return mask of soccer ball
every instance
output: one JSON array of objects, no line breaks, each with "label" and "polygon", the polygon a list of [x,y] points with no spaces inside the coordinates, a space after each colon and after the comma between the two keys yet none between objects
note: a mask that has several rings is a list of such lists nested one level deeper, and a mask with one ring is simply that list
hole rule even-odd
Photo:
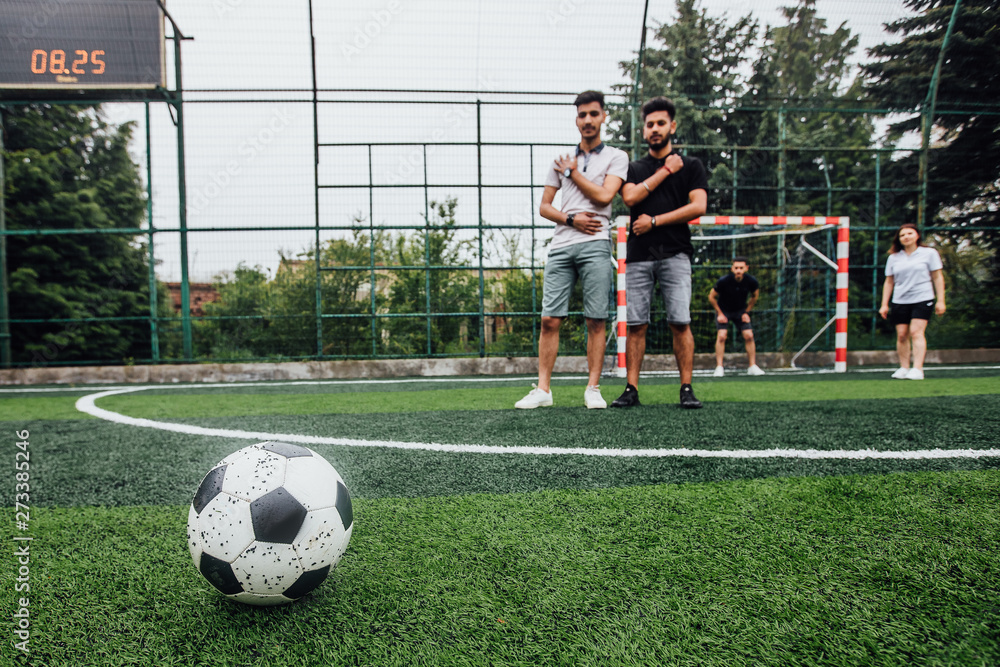
[{"label": "soccer ball", "polygon": [[195,494],[188,515],[188,544],[195,566],[212,585],[229,598],[252,605],[277,605],[297,600],[319,586],[340,560],[349,542],[353,528],[352,502],[346,487],[338,472],[320,455],[306,447],[280,442],[263,442],[242,449],[226,457],[207,474]]}]

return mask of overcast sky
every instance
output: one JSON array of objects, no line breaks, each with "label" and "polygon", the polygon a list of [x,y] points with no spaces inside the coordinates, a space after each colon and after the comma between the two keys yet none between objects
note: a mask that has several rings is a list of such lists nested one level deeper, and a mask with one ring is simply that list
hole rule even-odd
[{"label": "overcast sky", "polygon": [[[321,106],[320,142],[471,142],[477,138],[474,100],[560,102],[553,106],[484,106],[479,126],[484,141],[559,143],[569,147],[578,140],[567,96],[495,95],[505,91],[573,93],[623,82],[618,62],[634,57],[641,33],[643,2],[584,0],[357,0],[351,3],[314,1],[318,88],[325,89],[475,91],[448,94],[396,93],[382,97],[444,102],[440,104],[367,104],[356,101],[378,97],[359,92],[326,93],[321,98],[346,102]],[[186,156],[189,220],[191,228],[313,224],[312,108],[303,92],[227,93],[197,91],[312,88],[307,0],[170,0],[166,6],[189,40],[183,44],[183,78],[189,104],[185,105]],[[430,198],[460,197],[459,222],[476,224],[475,147],[432,147],[426,161],[420,146],[373,147],[370,177],[367,147],[326,148],[321,151],[320,183],[360,187],[321,191],[320,224],[349,224],[353,216],[372,217],[378,225],[419,224],[424,210],[424,189],[377,190],[370,203],[366,183],[423,184],[425,163],[429,182],[449,187],[430,188]],[[312,232],[191,233],[189,262],[193,281],[206,281],[242,262],[275,270],[280,250],[292,256],[311,245]],[[152,106],[154,222],[158,227],[177,227],[176,134],[165,104]],[[818,10],[832,28],[846,21],[866,48],[886,40],[882,25],[907,13],[897,0],[818,0]],[[558,147],[487,147],[483,154],[484,181],[498,185],[541,183]],[[482,214],[489,223],[528,224],[537,217],[538,191],[498,188],[485,190]],[[761,0],[703,0],[708,13],[733,18],[750,12],[764,24],[782,24],[777,5]],[[179,279],[177,234],[159,235],[156,248],[162,280]],[[674,2],[650,1],[649,27],[672,20]],[[142,119],[141,105],[105,105],[112,120]],[[263,100],[253,104],[198,103],[227,97]],[[140,121],[135,152],[144,161],[145,129]]]}]

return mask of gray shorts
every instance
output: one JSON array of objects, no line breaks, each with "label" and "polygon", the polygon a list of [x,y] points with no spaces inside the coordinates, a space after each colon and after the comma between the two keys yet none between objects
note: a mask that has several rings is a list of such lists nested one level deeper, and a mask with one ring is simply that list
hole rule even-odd
[{"label": "gray shorts", "polygon": [[569,303],[577,278],[582,280],[584,313],[586,318],[604,320],[609,318],[611,287],[615,271],[612,259],[610,241],[602,240],[575,244],[549,251],[544,274],[542,317],[567,317],[569,310]]},{"label": "gray shorts", "polygon": [[627,325],[635,326],[649,323],[651,303],[654,290],[654,281],[659,284],[665,308],[667,322],[671,324],[684,325],[691,323],[690,308],[692,284],[690,258],[682,252],[667,259],[626,263],[626,287]]}]

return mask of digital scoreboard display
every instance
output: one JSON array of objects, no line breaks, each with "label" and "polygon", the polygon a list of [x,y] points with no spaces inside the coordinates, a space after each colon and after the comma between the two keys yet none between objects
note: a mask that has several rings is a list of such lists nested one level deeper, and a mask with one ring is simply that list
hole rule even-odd
[{"label": "digital scoreboard display", "polygon": [[0,89],[40,90],[149,89],[165,86],[164,25],[163,13],[155,0],[0,0]]}]

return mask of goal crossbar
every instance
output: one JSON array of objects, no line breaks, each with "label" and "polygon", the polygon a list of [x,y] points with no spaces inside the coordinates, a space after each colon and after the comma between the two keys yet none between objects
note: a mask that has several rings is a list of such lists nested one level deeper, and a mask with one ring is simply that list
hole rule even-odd
[{"label": "goal crossbar", "polygon": [[[703,216],[688,222],[692,226],[727,226],[738,227],[767,226],[778,228],[803,227],[837,227],[836,262],[831,260],[807,244],[807,249],[814,253],[836,270],[836,308],[833,320],[835,324],[834,372],[846,372],[847,348],[848,281],[849,255],[849,218],[844,216]],[[629,216],[618,216],[616,220],[617,242],[616,330],[617,338],[617,375],[623,378],[626,374],[626,324],[627,320],[625,258]]]}]

